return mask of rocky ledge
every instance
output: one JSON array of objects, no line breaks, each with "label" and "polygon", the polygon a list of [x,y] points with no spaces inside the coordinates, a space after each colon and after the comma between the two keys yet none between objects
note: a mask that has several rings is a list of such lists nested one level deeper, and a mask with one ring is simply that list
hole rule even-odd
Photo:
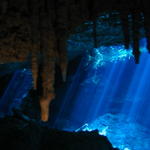
[{"label": "rocky ledge", "polygon": [[4,149],[4,150],[8,149],[19,150],[118,150],[114,148],[113,149],[112,145],[105,136],[100,136],[97,131],[89,132],[72,132],[60,131],[55,129],[51,129],[43,123],[38,122],[34,120],[30,119],[26,116],[18,114],[13,115],[15,116],[11,116],[5,117],[0,119],[0,150]]}]

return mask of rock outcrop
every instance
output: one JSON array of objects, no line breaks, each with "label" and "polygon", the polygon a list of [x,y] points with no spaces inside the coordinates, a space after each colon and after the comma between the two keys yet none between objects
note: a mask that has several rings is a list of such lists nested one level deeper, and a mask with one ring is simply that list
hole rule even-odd
[{"label": "rock outcrop", "polygon": [[2,149],[27,150],[77,150],[75,149],[82,150],[86,149],[91,150],[101,150],[99,149],[106,150],[118,150],[114,148],[113,148],[111,144],[106,137],[98,135],[98,131],[88,132],[68,132],[51,129],[39,123],[29,119],[29,118],[25,116],[21,119],[22,116],[15,116],[17,117],[12,117],[0,119],[0,145]]}]

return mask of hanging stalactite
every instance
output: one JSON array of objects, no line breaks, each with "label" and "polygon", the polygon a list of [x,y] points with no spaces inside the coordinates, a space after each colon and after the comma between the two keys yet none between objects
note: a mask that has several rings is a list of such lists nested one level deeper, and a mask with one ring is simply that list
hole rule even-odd
[{"label": "hanging stalactite", "polygon": [[150,12],[149,5],[149,1],[146,1],[142,0],[144,1],[141,0],[141,7],[143,15],[143,19],[144,23],[145,33],[147,40],[147,48],[150,54],[150,18],[149,20],[150,16],[149,18]]},{"label": "hanging stalactite", "polygon": [[32,28],[31,33],[31,39],[32,43],[31,54],[31,66],[32,70],[33,82],[33,86],[36,91],[37,87],[38,73],[39,72],[38,70],[39,66],[38,68],[39,62],[39,52],[40,48],[39,39],[39,30],[38,32],[39,26],[39,15],[38,17],[39,11],[39,5],[36,5],[34,6],[35,3],[38,3],[38,0],[34,0],[32,1],[28,1],[28,8],[31,15],[30,18],[31,30]]},{"label": "hanging stalactite", "polygon": [[139,63],[140,53],[139,45],[140,35],[140,22],[142,21],[141,17],[141,13],[140,8],[141,10],[140,5],[140,0],[136,3],[137,2],[136,1],[132,1],[135,2],[135,5],[133,2],[133,7],[131,11],[132,23],[132,30],[133,46],[133,54],[135,58],[135,62],[138,64]]},{"label": "hanging stalactite", "polygon": [[68,12],[69,8],[68,9],[69,5],[70,2],[66,0],[62,1],[63,0],[59,0],[55,3],[56,7],[56,18],[55,22],[56,26],[55,32],[56,30],[56,41],[57,41],[56,45],[57,45],[56,47],[58,54],[59,59],[58,62],[59,65],[62,73],[62,77],[63,81],[66,81],[67,69],[67,63],[68,65],[67,58],[67,53],[66,48],[67,50],[66,46],[67,36],[69,34],[66,34],[68,30],[68,28],[70,25]]},{"label": "hanging stalactite", "polygon": [[144,12],[144,24],[145,30],[147,41],[147,48],[150,54],[150,21],[149,16],[150,12],[146,13],[148,12]]},{"label": "hanging stalactite", "polygon": [[65,82],[66,81],[67,73],[67,65],[68,67],[67,55],[66,48],[67,50],[66,40],[63,40],[66,38],[63,38],[58,40],[59,44],[58,42],[59,48],[59,65],[61,70],[62,76],[63,81]]},{"label": "hanging stalactite", "polygon": [[130,42],[130,38],[129,25],[128,15],[129,15],[127,11],[125,10],[120,12],[120,17],[123,31],[124,39],[124,44],[126,49],[129,49]]},{"label": "hanging stalactite", "polygon": [[132,15],[132,22],[133,20],[132,24],[132,28],[133,34],[132,32],[133,36],[133,54],[135,58],[135,62],[138,63],[139,63],[140,52],[139,47],[139,13],[137,12],[133,12]]}]

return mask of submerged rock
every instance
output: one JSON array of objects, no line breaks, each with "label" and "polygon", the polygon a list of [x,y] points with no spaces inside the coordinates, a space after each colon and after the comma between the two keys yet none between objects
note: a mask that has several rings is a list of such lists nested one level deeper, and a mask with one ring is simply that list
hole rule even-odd
[{"label": "submerged rock", "polygon": [[41,125],[41,123],[35,121],[23,116],[22,117],[22,118],[17,116],[15,117],[9,117],[1,119],[0,120],[0,144],[1,148],[4,147],[4,149],[25,150],[77,150],[114,150],[111,144],[105,136],[103,136],[99,135],[97,131],[89,132],[71,132],[61,131],[53,129],[49,129],[48,127]]}]

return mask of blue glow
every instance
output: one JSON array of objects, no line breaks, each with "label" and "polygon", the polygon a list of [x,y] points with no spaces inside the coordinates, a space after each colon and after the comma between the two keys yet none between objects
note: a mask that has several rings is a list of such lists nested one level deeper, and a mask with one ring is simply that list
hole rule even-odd
[{"label": "blue glow", "polygon": [[99,66],[100,67],[108,63],[108,62],[112,62],[125,61],[126,59],[130,59],[132,56],[133,58],[132,51],[131,49],[127,51],[123,45],[118,45],[120,46],[112,46],[108,47],[104,46],[97,48],[96,48],[92,50],[93,54],[92,55],[88,55],[88,60],[87,65],[89,64],[93,64],[93,66],[96,70]]},{"label": "blue glow", "polygon": [[150,95],[150,82],[149,78],[150,72],[150,56],[147,51],[146,46],[146,40],[141,38],[140,45],[141,43],[140,50],[142,53],[140,59],[140,64],[135,64],[133,55],[132,54],[132,49],[126,50],[121,45],[117,46],[102,47],[95,49],[84,56],[76,73],[73,77],[72,83],[68,86],[68,90],[65,96],[64,104],[55,122],[55,126],[60,125],[59,128],[71,131],[86,130],[90,131],[98,129],[100,134],[106,135],[108,137],[115,147],[118,147],[122,150],[149,150],[150,144],[150,123],[150,103],[149,99]]},{"label": "blue glow", "polygon": [[6,115],[11,115],[12,113],[12,109],[15,108],[19,108],[22,103],[23,97],[24,99],[27,95],[29,91],[32,87],[32,75],[31,71],[27,69],[22,69],[24,70],[18,70],[15,72],[14,73],[11,80],[10,81],[7,88],[6,89],[3,95],[0,100],[0,117],[2,117]]},{"label": "blue glow", "polygon": [[100,117],[93,122],[89,124],[86,124],[80,128],[76,130],[76,132],[81,131],[90,131],[98,129],[100,135],[104,135],[107,136],[113,145],[114,147],[118,147],[121,150],[143,150],[141,149],[148,150],[149,148],[150,135],[149,137],[150,132],[148,129],[135,122],[130,121],[125,118],[128,118],[124,115],[118,114],[116,115],[107,113],[107,114],[104,115]]}]

